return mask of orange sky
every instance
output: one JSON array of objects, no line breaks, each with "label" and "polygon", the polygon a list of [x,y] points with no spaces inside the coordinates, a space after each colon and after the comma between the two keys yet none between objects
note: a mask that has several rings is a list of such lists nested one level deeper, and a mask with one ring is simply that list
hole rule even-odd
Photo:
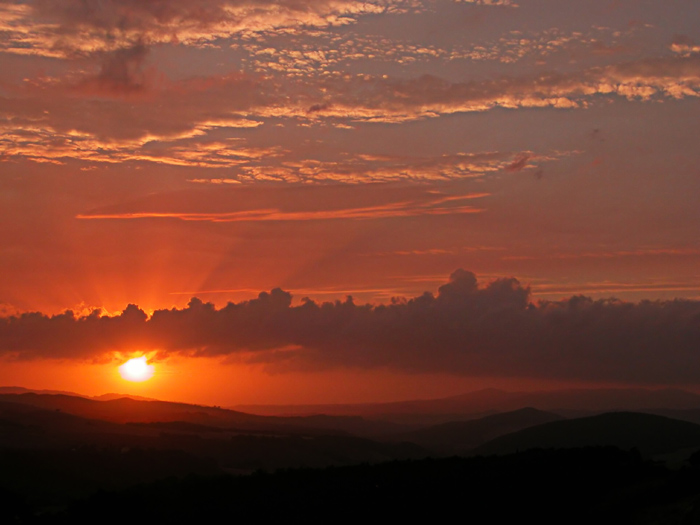
[{"label": "orange sky", "polygon": [[[564,0],[441,0],[299,1],[165,0],[154,2],[111,0],[93,4],[71,0],[10,0],[0,3],[0,313],[0,383],[94,393],[113,390],[210,403],[345,401],[446,395],[489,385],[523,388],[563,384],[697,384],[686,369],[698,338],[691,320],[700,296],[700,152],[700,7],[696,1]],[[277,287],[292,294],[290,317],[306,296],[319,304],[352,296],[356,304],[390,304],[392,297],[416,298],[439,290],[459,267],[476,274],[481,291],[494,281],[515,277],[529,294],[526,302],[563,301],[580,294],[597,299],[614,297],[627,302],[687,300],[675,319],[663,317],[672,305],[634,309],[635,322],[618,323],[623,306],[603,309],[618,321],[594,318],[601,341],[551,359],[491,349],[493,364],[484,362],[466,319],[452,337],[431,356],[391,350],[402,341],[398,336],[382,346],[359,339],[345,355],[314,324],[304,333],[275,334],[282,350],[273,357],[263,332],[249,335],[250,357],[240,359],[240,340],[201,341],[176,349],[140,325],[132,340],[150,337],[163,367],[150,382],[135,386],[118,379],[113,352],[134,352],[140,348],[105,347],[77,321],[94,310],[116,317],[131,303],[145,312],[186,308],[193,296],[219,310],[232,301],[241,305]],[[669,359],[664,346],[644,348],[641,358],[625,347],[607,361],[594,348],[632,344],[640,334],[624,332],[660,319],[659,335],[685,329]],[[69,309],[75,312],[74,353],[35,347],[37,331],[67,337],[50,318]],[[493,290],[487,301],[467,292],[465,301],[504,312],[510,307]],[[543,335],[555,315],[543,307],[526,332]],[[18,328],[8,320],[29,311],[45,316],[30,328]],[[301,365],[284,369],[285,344],[299,349]],[[428,311],[418,314],[428,334],[440,334]],[[662,358],[668,367],[654,376],[646,365]],[[393,335],[398,326],[381,320],[382,329]],[[625,360],[644,363],[623,374]],[[477,315],[452,305],[459,316]],[[505,366],[506,355],[520,367]]]},{"label": "orange sky", "polygon": [[490,377],[467,377],[439,374],[406,375],[384,370],[372,371],[344,370],[307,373],[268,374],[261,367],[227,364],[215,359],[199,358],[195,359],[177,359],[164,363],[158,363],[152,379],[139,383],[125,381],[117,373],[117,363],[95,364],[60,361],[46,361],[23,363],[4,363],[0,375],[0,383],[8,386],[20,384],[26,388],[55,390],[95,396],[107,393],[118,393],[207,405],[232,406],[239,404],[307,404],[384,402],[445,397],[486,388],[499,388],[507,390],[544,390],[575,387],[588,388],[627,385],[619,383],[601,383],[533,380]]}]

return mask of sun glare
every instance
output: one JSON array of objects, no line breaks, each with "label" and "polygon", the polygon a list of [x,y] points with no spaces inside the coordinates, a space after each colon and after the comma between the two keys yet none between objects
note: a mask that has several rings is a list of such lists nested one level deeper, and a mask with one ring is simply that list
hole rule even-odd
[{"label": "sun glare", "polygon": [[148,380],[154,375],[155,369],[154,365],[149,365],[145,356],[131,359],[119,367],[119,372],[122,378],[128,381],[137,382],[142,382]]}]

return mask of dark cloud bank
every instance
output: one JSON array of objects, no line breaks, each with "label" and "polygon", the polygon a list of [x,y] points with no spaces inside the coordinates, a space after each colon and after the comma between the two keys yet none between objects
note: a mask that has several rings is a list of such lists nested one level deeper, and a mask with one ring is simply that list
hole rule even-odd
[{"label": "dark cloud bank", "polygon": [[94,358],[114,350],[157,349],[164,355],[179,353],[198,356],[232,355],[243,360],[262,362],[284,369],[320,369],[334,367],[387,368],[411,372],[447,372],[457,374],[679,384],[700,383],[700,301],[681,300],[628,303],[613,299],[595,300],[581,296],[555,302],[530,302],[530,290],[513,278],[496,280],[480,288],[473,273],[458,269],[435,295],[428,293],[409,299],[396,299],[387,305],[357,305],[349,298],[342,302],[318,303],[305,298],[299,306],[292,306],[292,295],[280,289],[261,293],[257,299],[228,305],[219,309],[194,297],[185,309],[157,310],[150,318],[135,305],[129,305],[118,317],[101,316],[98,312],[78,318],[71,311],[54,317],[34,312],[0,319],[0,355],[22,359],[43,358]]}]

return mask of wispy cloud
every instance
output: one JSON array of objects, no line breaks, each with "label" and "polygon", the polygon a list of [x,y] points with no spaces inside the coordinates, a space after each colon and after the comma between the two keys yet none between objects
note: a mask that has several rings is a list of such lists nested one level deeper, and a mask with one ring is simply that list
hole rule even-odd
[{"label": "wispy cloud", "polygon": [[[141,68],[142,53],[137,46],[108,61],[97,75],[83,79],[48,79],[12,89],[0,101],[0,154],[5,158],[22,157],[41,162],[59,162],[72,159],[93,162],[148,161],[180,166],[213,167],[233,167],[241,164],[241,159],[264,152],[269,157],[273,147],[240,148],[241,130],[264,126],[268,122],[349,127],[361,123],[399,123],[462,113],[482,112],[498,108],[548,108],[577,109],[616,99],[643,102],[658,102],[700,97],[700,55],[658,58],[592,68],[570,73],[545,73],[466,82],[453,82],[430,75],[402,79],[372,75],[278,81],[272,78],[237,73],[165,83],[150,95],[146,71]],[[452,178],[504,168],[495,159],[490,165],[483,159],[464,154],[433,160],[434,165],[400,165],[400,161],[384,161],[384,165],[362,166],[360,159],[327,161],[302,160],[291,164],[255,165],[240,171],[251,180],[394,180],[398,178]]]},{"label": "wispy cloud", "polygon": [[[595,97],[619,97],[633,101],[647,101],[700,96],[700,58],[694,56],[645,60],[589,69],[579,72],[566,74],[549,72],[533,76],[510,77],[492,81],[454,83],[431,75],[405,80],[365,77],[339,81],[331,79],[325,82],[325,94],[322,99],[308,100],[306,109],[314,107],[313,118],[346,118],[353,121],[380,122],[398,122],[457,113],[479,112],[497,108],[554,108],[569,109],[585,107],[593,102]],[[302,108],[287,107],[294,114],[301,114]],[[278,109],[270,114],[281,114]]]},{"label": "wispy cloud", "polygon": [[1,49],[6,52],[57,57],[66,57],[130,48],[140,41],[149,45],[175,43],[192,46],[205,46],[238,34],[280,30],[303,27],[323,27],[350,24],[358,16],[381,13],[391,7],[394,2],[381,0],[364,2],[348,0],[330,0],[326,1],[306,0],[297,1],[247,0],[243,2],[228,0],[200,0],[195,3],[185,0],[171,0],[167,2],[145,2],[134,0],[106,0],[95,4],[76,0],[29,0],[4,2],[0,6],[0,27],[5,33]]},{"label": "wispy cloud", "polygon": [[[275,221],[301,221],[351,219],[360,220],[427,215],[446,215],[480,213],[484,209],[468,205],[454,205],[455,200],[451,201],[450,205],[438,197],[421,202],[413,201],[404,201],[375,206],[321,210],[285,211],[278,209],[260,209],[229,212],[198,212],[194,213],[172,212],[152,212],[146,211],[119,213],[101,213],[97,212],[77,215],[77,219],[89,220],[120,219],[175,219],[187,221],[230,222]],[[458,200],[468,200],[485,196],[485,194],[461,195]]]},{"label": "wispy cloud", "polygon": [[700,255],[700,249],[694,248],[638,248],[640,249],[609,251],[602,250],[598,252],[591,251],[575,253],[555,253],[543,255],[516,255],[504,256],[502,260],[537,260],[560,259],[564,260],[571,259],[607,259],[637,257],[674,256],[689,256]]}]

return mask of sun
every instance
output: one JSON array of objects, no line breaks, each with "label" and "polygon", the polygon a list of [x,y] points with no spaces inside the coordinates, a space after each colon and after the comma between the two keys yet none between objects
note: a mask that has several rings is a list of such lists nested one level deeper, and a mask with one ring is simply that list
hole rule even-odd
[{"label": "sun", "polygon": [[154,365],[149,365],[145,356],[130,359],[119,367],[119,372],[122,378],[128,381],[135,382],[142,382],[148,380],[154,375],[155,369]]}]

